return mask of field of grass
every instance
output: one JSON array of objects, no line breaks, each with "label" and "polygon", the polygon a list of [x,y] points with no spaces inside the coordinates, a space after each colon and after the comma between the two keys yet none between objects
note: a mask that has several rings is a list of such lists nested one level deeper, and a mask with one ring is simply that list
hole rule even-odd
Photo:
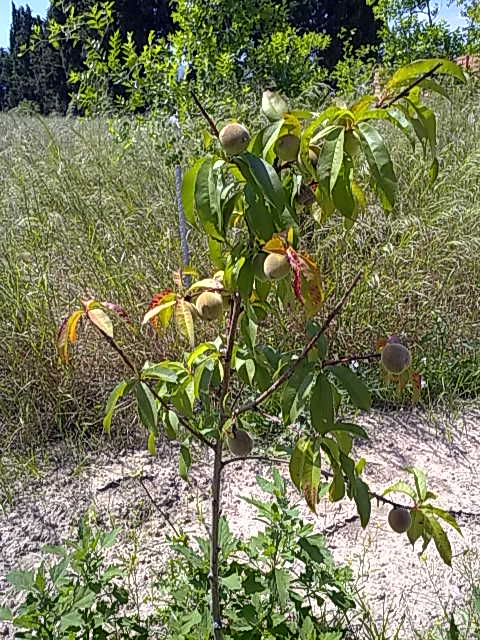
[{"label": "field of grass", "polygon": [[[137,130],[134,143],[127,148],[110,135],[107,123],[101,120],[80,121],[4,115],[0,118],[2,137],[0,145],[0,316],[0,437],[4,453],[13,447],[25,449],[48,438],[75,436],[73,441],[98,433],[106,395],[123,371],[122,366],[91,330],[82,334],[72,365],[67,369],[59,364],[55,349],[55,336],[60,318],[84,296],[114,301],[124,306],[134,319],[140,319],[153,293],[171,284],[171,274],[180,261],[172,154],[183,149],[170,125],[157,126],[155,136],[151,130]],[[434,102],[439,119],[440,174],[433,188],[428,183],[428,163],[395,134],[391,144],[400,180],[400,195],[394,212],[386,217],[373,199],[352,233],[346,233],[337,218],[312,235],[310,250],[316,254],[333,298],[342,291],[358,269],[375,254],[376,260],[332,332],[331,355],[374,350],[376,339],[394,333],[403,334],[414,349],[415,363],[425,378],[424,401],[476,396],[480,389],[480,333],[478,284],[480,275],[480,86],[474,84],[453,91],[451,104],[442,98]],[[173,356],[178,342],[173,330],[158,338],[147,329],[129,335],[122,329],[121,337],[135,361]],[[191,234],[192,263],[206,276],[208,272],[202,239]],[[379,400],[392,399],[374,368],[364,367]],[[283,328],[266,330],[265,339],[291,328],[295,340],[302,322],[293,318]],[[126,434],[136,428],[129,412],[123,427]]]}]

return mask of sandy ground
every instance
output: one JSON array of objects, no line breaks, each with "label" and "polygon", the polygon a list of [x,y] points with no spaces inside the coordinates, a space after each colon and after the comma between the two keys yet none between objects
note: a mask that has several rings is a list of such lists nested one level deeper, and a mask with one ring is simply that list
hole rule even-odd
[{"label": "sandy ground", "polygon": [[[449,612],[457,612],[467,592],[466,567],[480,580],[480,410],[469,409],[458,418],[439,413],[412,411],[389,413],[374,412],[360,419],[371,435],[371,442],[356,445],[356,453],[367,458],[366,478],[372,490],[379,491],[398,479],[408,479],[403,467],[413,464],[427,471],[431,490],[441,495],[440,506],[459,512],[458,520],[463,530],[463,538],[451,530],[454,559],[451,570],[441,562],[432,543],[424,559],[411,549],[405,536],[394,535],[386,523],[388,507],[374,505],[372,519],[366,530],[361,529],[352,504],[348,501],[333,505],[324,501],[319,506],[319,516],[314,516],[305,507],[304,518],[313,521],[318,532],[324,533],[337,561],[351,563],[358,576],[358,585],[379,621],[392,611],[393,619],[404,624],[398,639],[414,637],[413,630],[427,628],[446,606]],[[143,585],[164,566],[166,550],[164,545],[166,522],[150,501],[134,474],[139,474],[160,508],[188,531],[199,529],[198,512],[209,513],[208,459],[197,462],[192,469],[190,488],[177,475],[177,450],[165,446],[155,459],[143,450],[121,452],[113,458],[103,454],[88,458],[79,466],[61,449],[56,450],[40,476],[16,488],[14,503],[0,511],[0,604],[14,606],[18,599],[4,577],[13,568],[30,568],[40,563],[42,544],[57,544],[71,533],[72,524],[88,509],[93,509],[99,525],[124,527],[121,542],[113,550],[120,555],[128,554],[132,543],[128,530],[136,532],[140,559],[136,583]],[[258,528],[252,509],[240,496],[264,496],[255,481],[255,474],[268,475],[270,464],[251,461],[227,466],[222,506],[235,532],[245,535],[253,533]],[[11,630],[8,625],[0,623],[0,636],[10,637]]]}]

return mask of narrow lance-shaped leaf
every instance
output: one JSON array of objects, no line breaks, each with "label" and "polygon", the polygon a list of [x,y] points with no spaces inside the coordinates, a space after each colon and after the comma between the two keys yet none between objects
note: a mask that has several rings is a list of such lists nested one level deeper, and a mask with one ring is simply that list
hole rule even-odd
[{"label": "narrow lance-shaped leaf", "polygon": [[361,409],[366,410],[370,409],[371,405],[371,395],[369,390],[361,381],[358,376],[347,367],[342,365],[338,365],[329,368],[340,384],[348,393],[354,406]]},{"label": "narrow lance-shaped leaf", "polygon": [[333,397],[331,385],[325,375],[319,374],[317,378],[311,394],[310,403],[310,415],[312,425],[321,435],[333,427],[334,420],[334,414]]},{"label": "narrow lance-shaped leaf", "polygon": [[110,434],[111,428],[111,423],[114,412],[119,399],[123,396],[128,385],[128,381],[123,380],[113,389],[108,398],[105,411],[105,415],[103,419],[103,427],[106,432]]},{"label": "narrow lance-shaped leaf", "polygon": [[392,209],[395,199],[397,184],[397,180],[390,155],[381,136],[375,127],[367,121],[358,122],[358,129],[361,135],[361,145],[369,166],[370,170],[378,188],[385,196],[388,209]]},{"label": "narrow lance-shaped leaf", "polygon": [[451,566],[452,554],[451,546],[448,537],[446,533],[438,522],[434,517],[427,516],[425,515],[429,525],[436,548],[443,561],[449,566]]},{"label": "narrow lance-shaped leaf", "polygon": [[369,489],[366,483],[361,478],[357,477],[354,483],[354,498],[357,508],[358,513],[360,517],[361,525],[364,529],[366,527],[370,519],[371,509],[371,503]]},{"label": "narrow lance-shaped leaf", "polygon": [[139,382],[136,386],[135,389],[139,414],[141,421],[146,428],[152,432],[156,432],[158,412],[157,411],[156,401],[150,389],[147,384],[143,382]]},{"label": "narrow lance-shaped leaf", "polygon": [[185,172],[183,177],[181,193],[183,206],[186,220],[192,225],[195,225],[195,185],[198,172],[204,161],[203,159],[199,160]]}]

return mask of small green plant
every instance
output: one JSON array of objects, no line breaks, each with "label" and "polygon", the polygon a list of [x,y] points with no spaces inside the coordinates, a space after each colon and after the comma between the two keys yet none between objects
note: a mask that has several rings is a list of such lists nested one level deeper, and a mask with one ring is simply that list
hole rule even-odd
[{"label": "small green plant", "polygon": [[118,531],[103,532],[93,530],[85,518],[79,524],[76,539],[68,541],[62,546],[43,546],[43,552],[53,555],[57,562],[42,563],[35,571],[13,571],[7,575],[7,580],[18,590],[27,594],[24,602],[14,614],[9,608],[0,608],[0,619],[10,621],[14,627],[16,639],[67,640],[94,638],[100,640],[147,640],[149,636],[149,623],[140,619],[138,615],[124,613],[124,609],[129,602],[129,594],[120,581],[124,573],[120,566],[105,563],[104,552],[115,543]]},{"label": "small green plant", "polygon": [[[243,498],[257,509],[257,521],[264,525],[264,529],[243,542],[233,535],[225,518],[221,518],[219,536],[221,581],[220,592],[225,605],[223,614],[228,623],[228,632],[224,638],[239,640],[260,640],[279,637],[287,639],[317,640],[342,638],[348,613],[355,605],[349,591],[351,572],[348,567],[336,567],[321,535],[314,533],[314,525],[305,523],[299,516],[298,507],[291,505],[285,495],[285,483],[278,471],[273,470],[273,482],[257,476],[257,483],[268,495],[266,500]],[[158,613],[166,628],[166,636],[171,640],[196,640],[209,637],[211,626],[208,594],[211,550],[209,538],[180,536],[172,539],[171,547],[175,554],[171,560],[166,577],[158,585],[163,601]]]}]

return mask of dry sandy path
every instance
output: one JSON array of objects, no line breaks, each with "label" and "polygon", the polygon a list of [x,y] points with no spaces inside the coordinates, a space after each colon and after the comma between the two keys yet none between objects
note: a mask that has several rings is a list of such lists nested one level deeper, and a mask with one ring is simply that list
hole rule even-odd
[{"label": "dry sandy path", "polygon": [[[399,638],[413,638],[413,629],[425,628],[446,605],[449,611],[456,611],[466,594],[465,567],[474,572],[480,585],[480,409],[468,409],[458,418],[432,412],[406,411],[391,413],[374,412],[360,419],[371,435],[371,444],[357,445],[356,452],[368,460],[365,474],[371,488],[379,491],[397,479],[408,479],[402,467],[413,464],[427,471],[431,489],[441,496],[441,506],[465,513],[458,518],[464,533],[463,539],[452,531],[451,540],[455,555],[452,570],[441,563],[432,544],[425,559],[420,559],[407,543],[406,537],[393,534],[386,524],[386,506],[374,507],[372,521],[364,532],[353,518],[355,510],[348,500],[334,506],[322,501],[317,518],[304,509],[305,518],[314,521],[317,530],[324,533],[337,561],[352,563],[360,577],[358,584],[379,618],[391,608],[397,620],[404,616],[404,626]],[[103,454],[88,458],[79,469],[74,462],[65,462],[65,452],[58,450],[51,465],[43,470],[41,476],[18,488],[14,504],[0,513],[0,602],[13,605],[16,599],[4,577],[13,568],[29,568],[39,563],[42,544],[57,544],[71,532],[71,525],[88,507],[95,510],[98,523],[108,527],[118,525],[135,529],[140,544],[139,585],[161,568],[165,558],[165,520],[152,506],[139,483],[132,475],[140,472],[159,506],[187,530],[198,529],[197,510],[209,511],[208,460],[197,463],[192,470],[190,488],[177,476],[177,453],[166,447],[155,459],[143,450],[121,452],[113,458]],[[227,466],[224,490],[224,509],[235,532],[248,535],[258,529],[251,508],[239,496],[263,495],[255,481],[256,472],[268,476],[269,464],[249,462]],[[126,531],[116,553],[127,553],[130,545]],[[9,637],[10,629],[0,623],[0,636]]]}]

